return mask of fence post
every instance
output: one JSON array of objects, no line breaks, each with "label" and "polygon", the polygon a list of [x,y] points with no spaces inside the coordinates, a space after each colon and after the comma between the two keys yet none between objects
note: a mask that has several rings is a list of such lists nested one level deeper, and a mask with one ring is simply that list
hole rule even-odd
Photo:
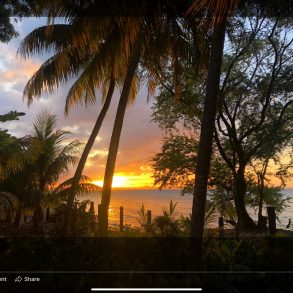
[{"label": "fence post", "polygon": [[93,213],[91,214],[95,215],[94,203],[92,200],[90,203],[89,213]]},{"label": "fence post", "polygon": [[101,204],[99,204],[98,207],[98,229],[100,232],[100,226],[101,220],[100,222],[101,212]]},{"label": "fence post", "polygon": [[151,210],[147,210],[147,230],[146,228],[147,232],[151,232],[151,225],[152,217]]},{"label": "fence post", "polygon": [[269,228],[269,235],[275,235],[276,233],[276,218],[275,207],[267,207],[268,220]]},{"label": "fence post", "polygon": [[120,232],[123,232],[123,227],[124,229],[123,222],[123,215],[124,217],[123,212],[123,206],[121,206],[120,209]]},{"label": "fence post", "polygon": [[224,237],[224,220],[222,216],[221,217],[220,216],[218,220],[219,232],[219,239],[223,239]]},{"label": "fence post", "polygon": [[262,214],[259,218],[259,220],[258,225],[260,229],[267,229],[267,218],[266,216],[262,216]]},{"label": "fence post", "polygon": [[49,223],[50,221],[50,209],[51,208],[47,207],[46,212],[46,223]]}]

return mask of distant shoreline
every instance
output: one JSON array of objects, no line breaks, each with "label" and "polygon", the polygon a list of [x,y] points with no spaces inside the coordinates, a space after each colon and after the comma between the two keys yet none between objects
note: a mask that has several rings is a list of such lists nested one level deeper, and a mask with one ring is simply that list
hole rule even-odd
[{"label": "distant shoreline", "polygon": [[[164,189],[160,190],[159,188],[145,187],[133,187],[129,188],[123,187],[115,187],[111,189],[116,191],[133,190],[151,190],[162,191],[175,190],[179,190],[179,191],[182,189],[178,188],[172,188]],[[286,187],[281,190],[293,190],[293,187]]]}]

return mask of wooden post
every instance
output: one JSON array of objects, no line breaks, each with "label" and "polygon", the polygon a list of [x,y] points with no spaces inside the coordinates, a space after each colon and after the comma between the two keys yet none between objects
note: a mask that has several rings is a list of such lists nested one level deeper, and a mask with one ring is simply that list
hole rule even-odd
[{"label": "wooden post", "polygon": [[47,207],[46,212],[46,223],[50,222],[50,209],[51,208]]},{"label": "wooden post", "polygon": [[222,216],[221,217],[220,216],[218,220],[219,230],[219,239],[223,239],[224,237],[224,220]]},{"label": "wooden post", "polygon": [[258,227],[261,229],[265,229],[263,230],[267,229],[267,217],[265,216],[261,216],[263,215],[259,216],[259,218]]},{"label": "wooden post", "polygon": [[275,207],[267,207],[268,220],[269,228],[269,235],[275,235],[276,233],[276,218]]},{"label": "wooden post", "polygon": [[147,227],[146,231],[149,232],[151,232],[151,225],[152,217],[151,210],[147,210]]},{"label": "wooden post", "polygon": [[123,206],[121,206],[120,209],[120,232],[123,232],[123,227],[124,229],[123,222],[123,215],[124,217],[123,212]]},{"label": "wooden post", "polygon": [[101,219],[100,221],[101,213],[101,204],[98,204],[98,231],[100,231],[100,227]]},{"label": "wooden post", "polygon": [[90,203],[89,213],[92,213],[94,215],[95,214],[94,203],[92,200]]},{"label": "wooden post", "polygon": [[100,222],[101,210],[101,204],[99,204],[98,207],[98,222]]}]

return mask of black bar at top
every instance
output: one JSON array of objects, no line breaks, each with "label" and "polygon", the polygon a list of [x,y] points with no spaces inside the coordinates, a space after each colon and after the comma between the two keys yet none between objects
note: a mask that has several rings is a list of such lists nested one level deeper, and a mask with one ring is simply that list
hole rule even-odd
[{"label": "black bar at top", "polygon": [[[180,17],[185,16],[188,9],[199,0],[107,0],[62,0],[63,9],[54,10],[56,11],[50,16],[70,16],[74,15],[82,17],[93,17],[130,16],[136,17],[143,16],[172,16]],[[278,16],[283,17],[293,17],[293,0],[239,0],[238,8],[233,15],[254,16],[261,11],[261,16],[272,17]],[[32,9],[31,15],[28,13],[24,16],[47,16],[49,10],[52,14],[52,8],[56,2],[56,0],[47,1],[25,0],[21,0],[32,6],[39,7],[39,10]],[[10,16],[18,16],[16,11],[12,9],[10,11]],[[6,1],[5,7],[10,7],[8,6],[16,0]],[[2,13],[4,5],[0,9],[0,18]],[[199,14],[204,14],[206,13],[203,9]],[[42,5],[46,4],[46,10]]]}]

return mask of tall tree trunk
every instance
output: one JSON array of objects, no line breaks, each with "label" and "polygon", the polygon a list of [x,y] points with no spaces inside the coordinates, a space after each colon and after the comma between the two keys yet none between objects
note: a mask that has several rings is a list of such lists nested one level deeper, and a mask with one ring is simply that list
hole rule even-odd
[{"label": "tall tree trunk", "polygon": [[196,172],[194,193],[192,210],[191,229],[191,236],[197,238],[195,256],[200,266],[201,253],[205,219],[205,211],[207,188],[211,157],[216,113],[218,105],[218,97],[223,53],[225,34],[226,21],[224,20],[215,26],[212,37],[211,52],[209,63],[208,72],[206,91],[206,98],[205,98],[203,114],[201,124],[201,130],[196,168]]},{"label": "tall tree trunk", "polygon": [[110,202],[112,183],[114,172],[117,155],[120,139],[123,123],[125,113],[133,78],[139,62],[140,55],[136,47],[130,61],[125,78],[118,106],[114,124],[110,143],[105,172],[104,177],[102,196],[99,218],[99,230],[100,236],[107,236],[108,230],[108,210]]},{"label": "tall tree trunk", "polygon": [[234,194],[235,206],[238,218],[237,226],[238,230],[244,230],[251,229],[255,228],[255,224],[251,217],[248,214],[246,208],[245,201],[245,197],[247,189],[247,186],[245,178],[245,168],[242,166],[240,166],[234,177]]},{"label": "tall tree trunk", "polygon": [[115,87],[115,79],[113,75],[111,77],[110,83],[105,101],[101,111],[97,119],[91,134],[88,140],[80,159],[72,181],[72,185],[68,197],[67,205],[67,209],[64,222],[64,228],[65,234],[70,234],[70,225],[72,214],[73,203],[78,189],[80,179],[86,162],[91,149],[100,130],[102,123],[109,108]]}]

